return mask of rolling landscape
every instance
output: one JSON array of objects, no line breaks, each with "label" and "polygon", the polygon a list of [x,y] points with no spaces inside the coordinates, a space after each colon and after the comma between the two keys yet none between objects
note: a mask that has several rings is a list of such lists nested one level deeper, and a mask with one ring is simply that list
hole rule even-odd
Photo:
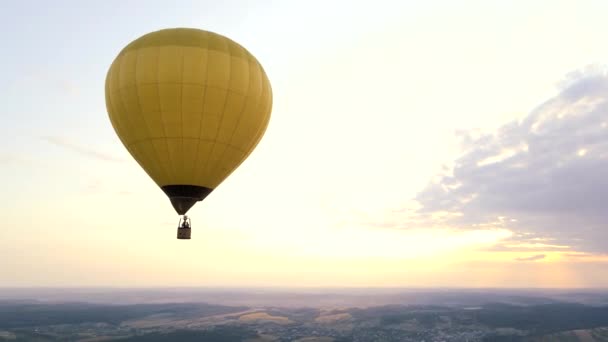
[{"label": "rolling landscape", "polygon": [[117,289],[5,289],[0,300],[0,341],[223,341],[298,341],[302,342],[391,341],[574,341],[587,342],[608,341],[608,291],[523,290],[411,289],[328,289],[307,290],[255,289]]}]

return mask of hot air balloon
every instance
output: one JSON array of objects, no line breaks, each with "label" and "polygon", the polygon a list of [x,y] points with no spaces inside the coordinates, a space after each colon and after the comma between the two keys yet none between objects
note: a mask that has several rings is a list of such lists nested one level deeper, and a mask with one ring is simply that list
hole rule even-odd
[{"label": "hot air balloon", "polygon": [[190,239],[190,221],[186,214],[195,203],[204,199],[226,179],[252,152],[264,134],[268,124],[272,107],[272,91],[267,75],[258,60],[242,46],[230,39],[217,33],[191,28],[174,28],[148,33],[135,40],[122,49],[109,68],[105,83],[106,106],[111,123],[121,142],[142,168],[167,196],[178,215],[183,215],[178,225],[178,239]]}]

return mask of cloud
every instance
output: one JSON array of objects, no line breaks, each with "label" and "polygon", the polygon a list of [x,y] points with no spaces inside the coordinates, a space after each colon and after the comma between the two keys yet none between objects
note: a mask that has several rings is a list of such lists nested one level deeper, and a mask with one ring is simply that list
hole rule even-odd
[{"label": "cloud", "polygon": [[20,78],[16,79],[12,86],[16,88],[20,88],[42,87],[46,89],[50,89],[69,96],[78,96],[80,93],[80,89],[75,82],[60,75],[57,74],[51,70],[39,69],[34,69]]},{"label": "cloud", "polygon": [[593,257],[594,255],[586,253],[567,253],[563,255],[563,256],[567,258],[571,258],[576,259]]},{"label": "cloud", "polygon": [[18,164],[23,163],[23,159],[13,155],[3,154],[1,155],[0,156],[0,165],[7,165]]},{"label": "cloud", "polygon": [[103,187],[103,181],[99,179],[90,179],[87,183],[84,190],[86,194],[92,194],[99,193],[100,191]]},{"label": "cloud", "polygon": [[518,234],[517,241],[530,242],[540,238],[551,238],[551,245],[568,246],[580,251],[600,253],[608,251],[608,176],[608,77],[606,71],[596,68],[569,75],[568,80],[563,83],[559,94],[539,106],[521,121],[510,122],[491,134],[460,133],[465,153],[454,162],[453,170],[438,177],[415,197],[420,206],[416,214],[418,218],[434,217],[432,222],[462,229],[478,229],[482,227],[496,227],[507,228]]},{"label": "cloud", "polygon": [[0,154],[0,166],[12,167],[15,166],[35,166],[38,162],[29,155],[21,153],[19,154],[9,153],[7,154]]},{"label": "cloud", "polygon": [[551,251],[556,252],[564,252],[571,251],[569,246],[559,245],[546,244],[542,243],[532,243],[528,241],[525,242],[513,240],[515,241],[502,241],[495,245],[483,249],[484,251],[497,252],[509,251],[510,252],[547,252]]},{"label": "cloud", "polygon": [[41,138],[50,143],[79,153],[86,156],[102,160],[116,162],[123,162],[124,160],[120,158],[104,153],[95,150],[88,147],[68,140],[62,137],[50,136],[46,136]]},{"label": "cloud", "polygon": [[547,256],[544,254],[538,254],[528,257],[520,257],[513,259],[516,261],[524,262],[531,261],[535,261],[540,260],[545,258]]}]

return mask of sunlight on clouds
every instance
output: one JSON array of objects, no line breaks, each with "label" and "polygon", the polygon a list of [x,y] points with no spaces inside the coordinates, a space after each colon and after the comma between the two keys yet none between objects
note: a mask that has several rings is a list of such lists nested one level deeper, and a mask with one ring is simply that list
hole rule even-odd
[{"label": "sunlight on clouds", "polygon": [[586,155],[587,153],[587,149],[582,148],[584,149],[579,149],[577,153],[578,156],[582,157]]},{"label": "sunlight on clouds", "polygon": [[477,162],[478,167],[484,166],[495,163],[498,163],[507,159],[521,152],[528,152],[528,144],[523,143],[516,148],[511,148],[503,149],[500,154],[488,157],[484,159]]},{"label": "sunlight on clouds", "polygon": [[508,248],[529,248],[540,249],[544,248],[551,249],[569,249],[570,247],[571,246],[561,245],[544,244],[540,243],[515,243],[511,244],[505,244],[504,246]]}]

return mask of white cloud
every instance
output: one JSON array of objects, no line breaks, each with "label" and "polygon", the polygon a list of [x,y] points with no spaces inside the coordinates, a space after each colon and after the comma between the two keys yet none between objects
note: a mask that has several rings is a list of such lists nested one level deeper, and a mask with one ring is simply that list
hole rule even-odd
[{"label": "white cloud", "polygon": [[115,156],[101,152],[89,147],[72,141],[63,137],[51,136],[46,136],[41,138],[50,143],[79,153],[86,156],[107,161],[118,162],[123,162],[124,160]]},{"label": "white cloud", "polygon": [[[436,213],[445,212],[461,214],[438,218],[443,224],[464,229],[473,229],[483,224],[490,224],[530,234],[523,240],[538,237],[550,237],[556,239],[556,244],[570,246],[578,250],[593,252],[607,252],[608,248],[605,242],[608,238],[608,211],[605,206],[608,201],[608,133],[602,126],[608,116],[608,77],[604,69],[591,69],[571,77],[558,95],[538,107],[522,120],[506,124],[493,134],[483,134],[477,137],[464,135],[466,151],[455,163],[451,174],[442,176],[417,195],[417,200],[422,206],[417,215],[431,216]],[[498,222],[497,217],[505,218]]]}]

